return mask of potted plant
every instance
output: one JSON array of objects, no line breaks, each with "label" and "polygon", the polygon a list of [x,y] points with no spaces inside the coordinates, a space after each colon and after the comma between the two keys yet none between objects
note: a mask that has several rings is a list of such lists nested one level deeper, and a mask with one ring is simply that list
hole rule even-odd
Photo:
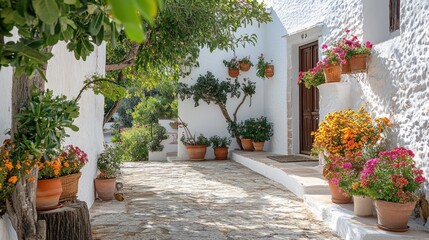
[{"label": "potted plant", "polygon": [[230,77],[237,77],[239,74],[239,68],[240,64],[235,55],[230,61],[224,60],[223,61],[224,65],[228,68],[228,73]]},{"label": "potted plant", "polygon": [[320,85],[321,84],[325,83],[325,78],[322,66],[319,61],[315,68],[311,68],[309,71],[305,72],[299,72],[298,83],[299,84],[303,83],[304,84],[306,88],[316,87]]},{"label": "potted plant", "polygon": [[367,67],[366,62],[367,58],[371,53],[372,47],[372,43],[368,41],[364,43],[359,41],[357,35],[350,35],[350,30],[346,29],[346,36],[337,41],[332,44],[335,50],[339,55],[342,60],[342,73],[351,73],[355,72],[366,71]]},{"label": "potted plant", "polygon": [[252,142],[253,130],[254,132],[253,126],[254,118],[251,118],[241,122],[237,125],[237,132],[238,132],[240,136],[240,140],[242,147],[244,151],[252,151],[254,150]]},{"label": "potted plant", "polygon": [[87,154],[78,147],[72,145],[68,145],[63,149],[61,154],[59,158],[60,158],[62,165],[59,179],[60,179],[63,191],[60,197],[60,202],[71,200],[75,200],[78,190],[78,186],[79,180],[81,176],[81,172],[80,171],[88,161]]},{"label": "potted plant", "polygon": [[97,163],[97,167],[100,171],[100,172],[95,180],[95,187],[97,194],[100,199],[104,201],[108,201],[113,199],[114,195],[116,180],[117,175],[120,173],[120,163],[121,165],[120,151],[119,147],[112,147],[106,144],[105,145],[105,150],[98,156]]},{"label": "potted plant", "polygon": [[59,206],[59,201],[62,191],[62,187],[61,182],[58,177],[60,173],[61,167],[61,161],[58,156],[49,155],[48,159],[43,159],[39,164],[39,169],[37,186],[36,197],[36,209],[40,211],[49,210],[53,209]]},{"label": "potted plant", "polygon": [[[342,199],[340,195],[345,195],[344,197],[348,197],[345,191],[341,189],[341,194],[337,194],[340,189],[338,188],[340,173],[343,169],[343,164],[347,161],[352,160],[346,157],[358,152],[367,147],[375,145],[381,137],[380,134],[389,126],[389,122],[387,118],[378,118],[374,120],[374,124],[368,112],[362,107],[357,111],[347,109],[343,111],[338,111],[328,114],[320,124],[319,128],[314,134],[313,152],[323,153],[326,162],[323,168],[323,174],[328,181],[332,195],[332,201],[336,203],[343,203],[352,199],[348,198]],[[353,165],[359,163],[351,163]],[[359,160],[357,157],[355,160]]]},{"label": "potted plant", "polygon": [[228,148],[231,143],[231,139],[226,137],[221,137],[216,135],[209,138],[212,147],[213,147],[216,161],[217,160],[223,160],[227,159],[228,155]]},{"label": "potted plant", "polygon": [[392,150],[381,152],[378,157],[367,161],[361,177],[363,187],[366,195],[374,199],[378,218],[378,228],[390,231],[408,231],[407,225],[409,217],[414,209],[418,198],[416,191],[426,180],[423,176],[423,170],[417,168],[414,159],[414,153],[410,150],[403,148],[396,148]]},{"label": "potted plant", "polygon": [[180,117],[179,116],[180,121],[179,126],[180,127],[184,129],[184,132],[180,139],[181,141],[185,146],[190,160],[204,160],[207,148],[210,144],[209,140],[202,134],[201,134],[197,137],[191,133],[189,129],[187,124],[180,119]]},{"label": "potted plant", "polygon": [[250,68],[250,67],[254,66],[250,59],[250,56],[247,56],[239,60],[239,66],[240,70],[245,72],[249,70]]},{"label": "potted plant", "polygon": [[266,62],[263,54],[261,52],[261,54],[258,58],[258,62],[256,66],[257,70],[257,71],[256,75],[261,78],[265,79],[265,77],[269,78],[274,76],[274,65],[272,65],[272,59],[270,62]]},{"label": "potted plant", "polygon": [[256,152],[257,151],[263,151],[265,141],[266,141],[270,140],[273,135],[273,124],[270,122],[268,122],[267,118],[263,116],[260,116],[262,117],[253,120],[252,122],[253,126],[252,125],[253,132],[251,137],[253,146]]},{"label": "potted plant", "polygon": [[322,45],[322,46],[324,58],[322,60],[319,64],[322,66],[324,73],[325,77],[325,81],[328,83],[335,82],[340,82],[341,78],[341,64],[345,64],[345,60],[342,58],[338,48],[330,48],[329,50],[326,44]]}]

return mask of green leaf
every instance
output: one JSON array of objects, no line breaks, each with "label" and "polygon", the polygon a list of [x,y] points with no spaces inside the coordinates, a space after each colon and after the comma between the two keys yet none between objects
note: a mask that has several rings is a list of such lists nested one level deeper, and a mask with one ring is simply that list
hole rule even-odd
[{"label": "green leaf", "polygon": [[103,18],[104,18],[104,14],[102,12],[98,12],[100,13],[97,13],[96,17],[91,19],[90,25],[89,27],[89,31],[92,36],[96,36],[99,32],[102,26]]},{"label": "green leaf", "polygon": [[76,0],[64,0],[65,5],[66,4],[73,5],[76,3]]},{"label": "green leaf", "polygon": [[153,24],[154,18],[157,14],[157,1],[155,0],[134,0],[137,7],[140,13],[146,21],[147,21],[151,24]]},{"label": "green leaf", "polygon": [[124,26],[126,35],[132,40],[138,42],[142,42],[144,39],[144,34],[140,19],[138,15],[137,9],[135,1],[129,1],[128,4],[124,4],[122,0],[108,0],[112,8],[112,12],[113,16],[119,20]]},{"label": "green leaf", "polygon": [[41,20],[42,21],[47,24],[54,24],[58,19],[60,15],[60,11],[57,2],[54,0],[32,0],[33,7],[36,13],[36,14]]},{"label": "green leaf", "polygon": [[124,22],[123,26],[124,25],[125,32],[127,36],[128,37],[132,40],[136,42],[142,42],[144,39],[144,32],[141,26],[142,25],[130,24],[125,24]]},{"label": "green leaf", "polygon": [[79,129],[77,126],[73,125],[68,125],[67,128],[68,126],[71,130],[76,132],[80,130]]}]

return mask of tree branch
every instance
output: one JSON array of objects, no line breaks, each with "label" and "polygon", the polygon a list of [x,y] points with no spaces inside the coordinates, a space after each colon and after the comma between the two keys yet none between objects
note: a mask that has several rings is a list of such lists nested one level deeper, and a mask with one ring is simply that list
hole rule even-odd
[{"label": "tree branch", "polygon": [[138,51],[141,45],[142,44],[134,43],[133,43],[129,53],[128,54],[123,61],[113,64],[108,64],[105,66],[105,70],[106,72],[111,71],[120,70],[131,66],[135,63]]},{"label": "tree branch", "polygon": [[248,95],[249,94],[245,94],[242,100],[238,106],[237,107],[233,115],[234,121],[235,123],[237,120],[237,115],[238,111],[240,108],[244,103]]},{"label": "tree branch", "polygon": [[103,128],[104,126],[112,117],[119,107],[120,105],[121,100],[116,100],[118,101],[115,101],[111,108],[109,110],[104,117],[103,124]]}]

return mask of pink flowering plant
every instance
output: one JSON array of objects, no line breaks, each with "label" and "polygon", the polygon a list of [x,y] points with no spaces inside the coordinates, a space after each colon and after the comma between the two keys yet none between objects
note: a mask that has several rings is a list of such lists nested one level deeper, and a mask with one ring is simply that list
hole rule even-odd
[{"label": "pink flowering plant", "polygon": [[365,195],[375,199],[392,202],[403,203],[416,201],[418,199],[416,191],[426,179],[423,175],[423,170],[417,168],[413,159],[414,155],[412,151],[405,148],[396,148],[392,150],[381,152],[377,158],[374,158],[367,161],[361,175],[361,187],[363,188]]},{"label": "pink flowering plant", "polygon": [[88,158],[86,153],[78,147],[71,145],[67,145],[63,150],[59,158],[61,162],[62,166],[60,172],[60,176],[68,175],[78,173],[83,166],[88,162]]},{"label": "pink flowering plant", "polygon": [[325,83],[325,77],[323,73],[322,62],[318,62],[316,66],[316,67],[310,69],[309,71],[305,72],[299,72],[298,80],[298,84],[304,83],[302,84],[304,84],[306,88],[316,87],[321,84]]},{"label": "pink flowering plant", "polygon": [[345,157],[333,157],[336,158],[341,159],[341,161],[338,161],[338,166],[337,178],[331,179],[331,182],[337,183],[344,193],[349,196],[364,195],[363,188],[360,187],[360,176],[365,164],[365,159],[361,150],[357,152],[347,152]]}]

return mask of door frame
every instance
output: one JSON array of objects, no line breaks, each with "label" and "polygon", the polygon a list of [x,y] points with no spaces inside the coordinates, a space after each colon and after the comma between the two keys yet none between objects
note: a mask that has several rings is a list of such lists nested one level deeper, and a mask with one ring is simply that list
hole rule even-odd
[{"label": "door frame", "polygon": [[[324,24],[321,22],[309,27],[282,36],[287,40],[287,63],[288,61],[287,74],[288,78],[287,85],[287,127],[288,129],[287,134],[288,144],[287,149],[289,154],[299,154],[300,149],[299,124],[300,119],[299,114],[299,88],[297,81],[299,70],[299,47],[312,42],[318,41],[319,47],[323,42],[323,30]],[[319,59],[321,55],[320,48],[319,50]]]},{"label": "door frame", "polygon": [[[299,98],[299,152],[297,153],[304,154],[309,154],[312,152],[308,152],[301,149],[303,142],[302,144],[303,138],[302,140],[303,126],[302,122],[303,114],[303,100],[300,89],[298,89],[299,93],[298,92]],[[318,49],[319,45],[318,41],[314,41],[300,46],[298,48],[298,69],[300,72],[301,64],[301,50],[308,47],[315,46],[316,46]],[[319,56],[317,56],[317,59],[319,59]],[[301,88],[302,88],[302,86],[298,87]]]}]

